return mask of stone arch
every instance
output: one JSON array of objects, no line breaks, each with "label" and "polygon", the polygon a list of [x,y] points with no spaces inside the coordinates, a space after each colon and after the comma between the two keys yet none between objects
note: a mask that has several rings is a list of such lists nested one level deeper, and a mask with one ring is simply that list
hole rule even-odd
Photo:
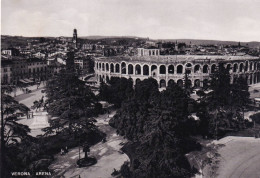
[{"label": "stone arch", "polygon": [[239,68],[239,72],[243,72],[244,66],[244,64],[242,63],[240,63]]},{"label": "stone arch", "polygon": [[168,74],[174,74],[174,66],[173,65],[169,65],[168,68]]},{"label": "stone arch", "polygon": [[149,75],[149,66],[148,65],[144,65],[143,68],[143,75]]},{"label": "stone arch", "polygon": [[166,82],[163,78],[161,81],[160,79],[160,88],[165,88],[166,86]]},{"label": "stone arch", "polygon": [[194,82],[194,87],[196,88],[200,88],[200,80],[198,79],[197,78]]},{"label": "stone arch", "polygon": [[166,69],[165,65],[161,65],[159,69],[159,73],[162,74],[166,74]]},{"label": "stone arch", "polygon": [[113,73],[114,73],[114,64],[112,62],[110,65],[110,72]]},{"label": "stone arch", "polygon": [[121,74],[126,74],[126,64],[127,63],[123,62],[121,64]]},{"label": "stone arch", "polygon": [[96,67],[98,70],[98,63],[96,63]]},{"label": "stone arch", "polygon": [[200,73],[200,70],[201,66],[197,64],[198,65],[195,65],[194,69],[194,73]]},{"label": "stone arch", "polygon": [[106,64],[102,63],[102,71],[106,70],[105,69],[105,65]]},{"label": "stone arch", "polygon": [[183,81],[184,80],[180,79],[178,81],[177,79],[177,84],[179,87],[183,87]]},{"label": "stone arch", "polygon": [[207,64],[203,66],[203,73],[208,73],[208,65]]},{"label": "stone arch", "polygon": [[115,71],[116,73],[120,73],[120,65],[117,63],[115,66]]},{"label": "stone arch", "polygon": [[109,71],[109,65],[110,64],[106,63],[106,71]]},{"label": "stone arch", "polygon": [[101,70],[101,63],[99,63],[99,70]]},{"label": "stone arch", "polygon": [[156,77],[157,75],[157,65],[152,65],[151,68],[151,73],[153,77]]},{"label": "stone arch", "polygon": [[216,64],[212,64],[214,65],[211,65],[211,73],[214,73],[216,70]]},{"label": "stone arch", "polygon": [[257,62],[255,62],[254,65],[254,70],[257,70]]},{"label": "stone arch", "polygon": [[177,74],[182,74],[183,72],[183,66],[182,65],[178,65],[177,68]]},{"label": "stone arch", "polygon": [[133,66],[134,65],[130,64],[128,66],[128,74],[133,74]]},{"label": "stone arch", "polygon": [[174,84],[176,82],[172,79],[171,78],[168,82],[168,86]]},{"label": "stone arch", "polygon": [[236,62],[233,66],[233,71],[235,74],[238,70],[238,64]]},{"label": "stone arch", "polygon": [[135,67],[135,74],[137,75],[141,75],[141,67],[138,63]]}]

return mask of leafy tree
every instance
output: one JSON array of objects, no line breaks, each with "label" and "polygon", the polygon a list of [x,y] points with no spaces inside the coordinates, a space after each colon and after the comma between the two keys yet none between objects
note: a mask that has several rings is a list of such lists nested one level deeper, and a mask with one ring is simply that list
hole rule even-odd
[{"label": "leafy tree", "polygon": [[[184,90],[175,84],[168,86],[166,90],[160,93],[158,90],[158,85],[156,80],[150,78],[136,84],[133,97],[123,102],[121,107],[113,119],[109,120],[111,125],[117,128],[119,134],[124,135],[133,142],[129,144],[125,148],[130,155],[131,163],[130,171],[133,177],[191,177],[195,171],[190,166],[185,157],[186,153],[197,148],[199,146],[189,136],[193,131],[192,127],[194,124],[189,112],[188,106],[191,101]],[[123,170],[127,170],[125,166]]]},{"label": "leafy tree", "polygon": [[123,78],[113,77],[109,80],[108,84],[102,83],[101,84],[99,92],[99,98],[102,100],[108,101],[109,103],[113,103],[118,109],[121,105],[122,101],[131,98],[133,91],[133,84],[132,80]]},{"label": "leafy tree", "polygon": [[7,94],[11,92],[12,90],[13,89],[8,86],[2,86],[1,89],[1,142],[1,177],[5,177],[8,175],[6,171],[7,170],[6,159],[7,148],[11,145],[20,142],[18,141],[22,141],[27,138],[30,131],[29,127],[18,123],[16,122],[18,118],[17,117],[17,113],[28,113],[29,109],[23,104],[18,103],[14,98]]}]

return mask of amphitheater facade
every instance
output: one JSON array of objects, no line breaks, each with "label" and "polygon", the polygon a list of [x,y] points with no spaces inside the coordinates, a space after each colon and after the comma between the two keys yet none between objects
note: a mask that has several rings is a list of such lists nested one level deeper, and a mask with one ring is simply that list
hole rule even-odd
[{"label": "amphitheater facade", "polygon": [[106,82],[112,77],[119,77],[132,78],[134,85],[139,81],[146,79],[150,77],[156,79],[160,88],[166,87],[170,82],[174,82],[181,86],[184,84],[185,71],[189,74],[188,76],[190,85],[194,87],[202,87],[206,84],[210,77],[210,74],[215,70],[219,63],[224,63],[224,66],[229,69],[231,76],[231,83],[237,77],[241,75],[247,76],[248,80],[248,84],[254,84],[260,82],[260,57],[242,56],[213,56],[179,55],[171,55],[169,56],[124,56],[102,57],[95,59],[95,72],[98,83],[102,81]]}]

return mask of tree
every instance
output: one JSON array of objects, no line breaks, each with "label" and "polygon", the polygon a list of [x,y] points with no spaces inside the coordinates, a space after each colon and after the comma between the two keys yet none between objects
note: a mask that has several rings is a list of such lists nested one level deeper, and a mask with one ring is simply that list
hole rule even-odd
[{"label": "tree", "polygon": [[189,112],[188,106],[191,101],[185,91],[175,84],[168,86],[166,90],[160,93],[158,90],[158,82],[151,78],[150,79],[146,79],[136,84],[133,97],[123,102],[121,107],[113,119],[109,120],[111,125],[117,128],[119,134],[126,136],[133,143],[129,143],[125,148],[128,152],[130,154],[131,164],[130,170],[133,177],[189,177],[194,174],[195,171],[191,168],[185,157],[186,153],[197,148],[199,145],[188,136],[193,132],[193,122]]},{"label": "tree", "polygon": [[118,108],[120,107],[122,102],[127,99],[131,98],[133,91],[133,82],[129,79],[114,77],[112,77],[111,80],[109,80],[108,84],[102,83],[101,84],[99,92],[99,98],[102,100],[109,101],[107,102],[112,103]]},{"label": "tree", "polygon": [[84,82],[79,79],[77,74],[73,66],[74,53],[68,53],[68,64],[66,69],[61,71],[56,75],[51,78],[47,83],[46,87],[47,101],[47,107],[49,114],[57,118],[50,123],[50,127],[45,129],[46,133],[54,133],[52,132],[60,133],[68,130],[68,133],[72,133],[76,132],[77,128],[82,128],[78,126],[81,118],[85,118],[86,121],[89,121],[90,126],[93,122],[88,119],[96,114],[96,107],[98,107],[98,101],[97,99],[88,86],[86,86]]},{"label": "tree", "polygon": [[2,98],[1,105],[1,177],[5,177],[9,174],[6,171],[6,150],[9,145],[12,144],[18,143],[18,142],[27,138],[30,131],[29,127],[24,125],[20,124],[17,123],[17,113],[26,113],[30,110],[23,104],[18,103],[14,98],[7,94],[11,92],[13,90],[8,86],[2,86],[1,89],[1,100]]}]

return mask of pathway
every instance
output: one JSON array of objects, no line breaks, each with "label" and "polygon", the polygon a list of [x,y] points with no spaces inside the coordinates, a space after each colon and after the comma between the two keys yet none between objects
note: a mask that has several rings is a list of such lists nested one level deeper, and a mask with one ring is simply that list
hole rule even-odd
[{"label": "pathway", "polygon": [[[229,136],[216,141],[212,141],[216,144],[224,144],[225,146],[219,149],[218,153],[221,155],[220,161],[218,166],[217,175],[216,177],[221,178],[260,178],[260,139],[251,137],[241,137]],[[208,173],[207,166],[204,170],[205,175],[202,177],[209,177],[207,171]]]},{"label": "pathway", "polygon": [[[89,155],[94,156],[97,160],[97,164],[89,167],[83,168],[78,168],[75,162],[79,159],[78,147],[70,150],[67,154],[62,156],[58,154],[55,157],[55,161],[51,164],[49,168],[54,171],[53,177],[71,177],[69,178],[76,177],[80,176],[86,178],[107,178],[112,177],[111,174],[115,167],[115,169],[119,170],[121,166],[125,161],[129,161],[128,156],[120,151],[121,147],[122,147],[120,143],[125,143],[128,141],[121,136],[116,134],[116,130],[114,128],[110,127],[108,123],[107,113],[96,118],[97,122],[96,124],[100,130],[107,134],[107,142],[101,142],[91,147]],[[84,155],[81,148],[80,154],[82,159]],[[111,118],[115,114],[115,110],[110,116]]]},{"label": "pathway", "polygon": [[[29,127],[31,130],[30,135],[35,137],[36,136],[44,133],[41,129],[49,126],[47,112],[36,111],[31,109],[32,112],[33,110],[34,117],[29,119],[26,118],[26,116],[19,120],[18,123],[20,123],[29,126]],[[42,93],[41,90],[45,88],[44,87],[42,83],[38,89],[36,85],[28,87],[33,92],[26,94],[22,94],[22,93],[16,96],[15,99],[21,103],[26,105],[28,108],[32,108],[30,107],[33,106],[33,102],[42,98],[42,96],[45,96],[45,93]]]}]

